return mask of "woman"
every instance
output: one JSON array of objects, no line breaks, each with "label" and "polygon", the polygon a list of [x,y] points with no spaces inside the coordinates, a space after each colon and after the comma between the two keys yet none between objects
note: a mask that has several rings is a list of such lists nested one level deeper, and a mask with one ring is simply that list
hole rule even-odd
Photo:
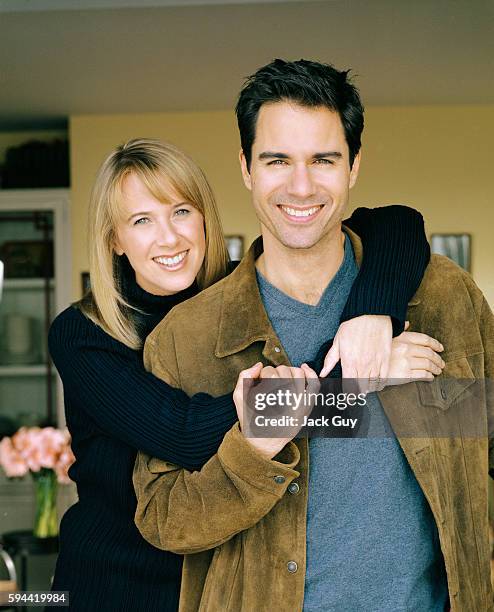
[{"label": "woman", "polygon": [[[237,419],[231,395],[215,398],[202,394],[190,398],[144,371],[141,348],[147,335],[172,307],[221,278],[231,270],[213,194],[201,170],[186,155],[173,146],[149,140],[133,140],[116,149],[101,166],[91,198],[90,215],[90,253],[91,293],[61,313],[50,328],[49,348],[64,385],[66,417],[76,461],[69,472],[78,489],[79,501],[67,511],[61,523],[60,550],[52,589],[69,591],[71,610],[160,611],[177,610],[181,572],[181,557],[155,549],[141,538],[133,521],[136,503],[131,477],[138,449],[191,470],[199,469],[216,451],[223,437]],[[362,237],[367,261],[353,288],[344,319],[376,311],[373,289],[377,283],[384,307],[377,313],[393,315],[396,327],[402,329],[406,304],[418,285],[430,255],[419,214],[402,207],[359,212],[351,225]],[[387,220],[394,248],[382,254],[377,226],[372,221],[378,215]],[[387,270],[387,282],[383,284],[372,261]],[[392,298],[405,279],[407,286],[396,304]],[[348,321],[345,328],[350,335],[353,323]]]}]

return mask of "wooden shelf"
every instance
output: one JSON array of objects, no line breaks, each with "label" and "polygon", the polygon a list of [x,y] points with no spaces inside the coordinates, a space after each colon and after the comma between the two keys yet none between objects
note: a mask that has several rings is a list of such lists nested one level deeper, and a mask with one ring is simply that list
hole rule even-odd
[{"label": "wooden shelf", "polygon": [[[4,279],[3,287],[5,291],[10,289],[17,290],[44,289],[45,285],[45,280],[41,278],[24,278],[20,279]],[[49,279],[49,284],[50,288],[54,288],[55,284],[53,279]]]},{"label": "wooden shelf", "polygon": [[[47,370],[46,364],[35,364],[31,365],[0,365],[0,377],[11,377],[46,376]],[[52,375],[56,374],[54,366],[52,369]]]}]

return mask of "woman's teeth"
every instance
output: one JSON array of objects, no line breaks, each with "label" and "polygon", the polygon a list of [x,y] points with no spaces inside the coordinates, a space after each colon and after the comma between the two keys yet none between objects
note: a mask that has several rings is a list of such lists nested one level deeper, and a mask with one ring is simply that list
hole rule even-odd
[{"label": "woman's teeth", "polygon": [[316,213],[321,207],[321,206],[312,207],[312,208],[304,210],[299,210],[290,208],[285,206],[281,206],[281,207],[288,215],[296,217],[308,217]]},{"label": "woman's teeth", "polygon": [[162,264],[162,265],[173,266],[179,264],[185,257],[187,253],[187,251],[185,251],[173,257],[157,257],[153,258],[155,262]]}]

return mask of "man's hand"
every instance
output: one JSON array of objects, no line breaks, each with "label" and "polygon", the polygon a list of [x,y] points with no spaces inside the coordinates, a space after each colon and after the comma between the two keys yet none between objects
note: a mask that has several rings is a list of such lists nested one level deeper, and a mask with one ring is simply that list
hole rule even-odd
[{"label": "man's hand", "polygon": [[442,373],[445,363],[439,354],[445,349],[439,341],[423,333],[411,332],[404,331],[401,335],[393,339],[389,373],[388,374],[391,384],[396,384],[396,379],[403,379],[404,382],[411,379],[433,380],[434,376]]},{"label": "man's hand", "polygon": [[[294,394],[303,394],[305,390],[310,393],[318,393],[320,386],[318,376],[310,367],[304,364],[299,368],[284,366],[273,367],[269,366],[263,367],[261,362],[248,369],[241,371],[233,394],[233,398],[237,411],[241,431],[243,431],[246,410],[253,414],[254,410],[245,405],[244,399],[252,388],[256,380],[267,379],[281,379],[283,389],[287,389]],[[271,459],[276,455],[297,435],[302,425],[304,415],[311,412],[313,406],[305,406],[298,411],[299,426],[287,427],[283,428],[284,437],[268,438],[245,438],[248,442],[267,458]]]},{"label": "man's hand", "polygon": [[323,369],[320,373],[321,378],[327,376],[337,363],[341,360],[343,378],[381,380],[387,379],[390,362],[392,343],[392,324],[389,316],[377,315],[364,315],[345,322],[341,324],[335,337],[331,348],[326,356]]}]

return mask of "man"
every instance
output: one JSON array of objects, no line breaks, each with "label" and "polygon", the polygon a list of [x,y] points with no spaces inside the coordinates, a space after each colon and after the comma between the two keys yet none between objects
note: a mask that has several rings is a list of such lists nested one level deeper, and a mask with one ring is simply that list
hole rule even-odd
[{"label": "man", "polygon": [[[394,612],[398,610],[443,611],[448,605],[455,611],[493,610],[489,570],[486,477],[489,451],[486,438],[315,439],[311,440],[246,439],[237,425],[226,436],[218,452],[200,472],[191,473],[140,454],[134,476],[138,502],[136,522],[144,537],[157,546],[185,554],[180,609],[217,611],[302,610]],[[239,371],[259,362],[271,364],[270,376],[312,378],[305,363],[313,359],[329,327],[334,331],[363,254],[356,235],[342,231],[341,220],[359,169],[363,111],[358,94],[345,73],[326,65],[306,61],[288,62],[278,60],[256,72],[242,91],[237,107],[242,149],[240,156],[243,177],[261,224],[262,235],[232,275],[173,311],[148,339],[144,356],[148,369],[190,394],[203,390],[217,396],[233,389]],[[460,379],[457,383],[426,389],[421,386],[391,387],[374,399],[377,418],[386,414],[392,422],[397,405],[412,410],[415,404],[430,404],[444,412],[463,391],[461,379],[494,377],[494,319],[482,295],[469,276],[443,257],[433,257],[407,315],[412,327],[440,339],[445,348],[446,375]],[[259,376],[260,363],[244,373],[245,377]],[[237,407],[243,402],[237,388]]]}]

